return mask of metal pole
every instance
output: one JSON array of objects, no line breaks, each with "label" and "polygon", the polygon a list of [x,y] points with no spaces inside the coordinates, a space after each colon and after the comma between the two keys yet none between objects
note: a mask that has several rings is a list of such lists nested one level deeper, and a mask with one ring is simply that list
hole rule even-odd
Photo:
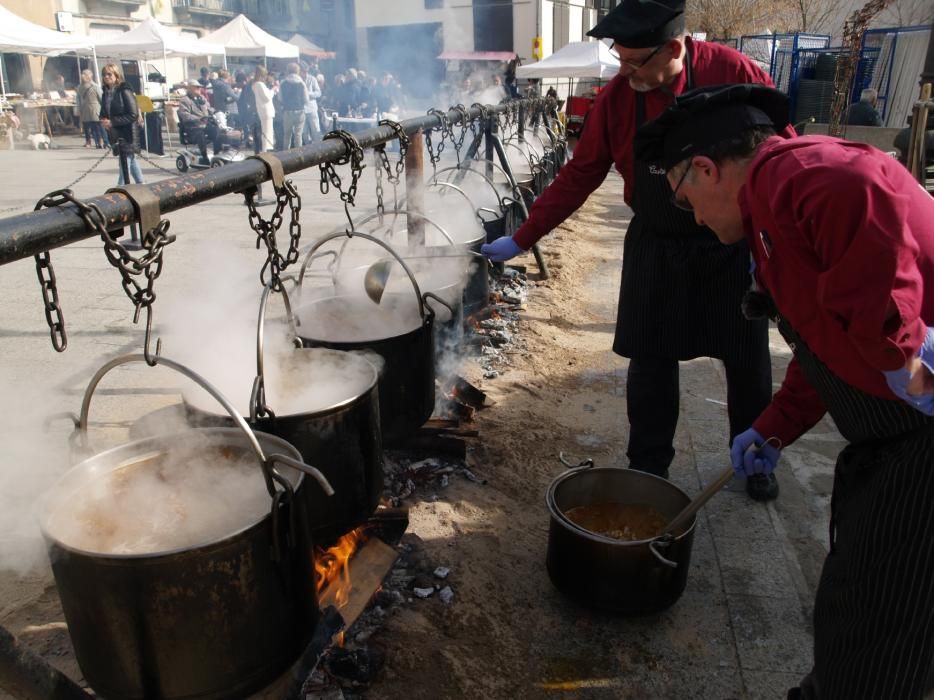
[{"label": "metal pole", "polygon": [[[63,205],[0,219],[0,265],[33,256],[39,253],[99,235],[88,228],[74,205]],[[164,214],[257,186],[269,179],[266,165],[253,158],[219,167],[145,184],[159,200],[160,212]],[[347,149],[339,139],[327,139],[321,142],[277,153],[286,175],[347,156]],[[99,206],[109,228],[116,230],[137,219],[134,205],[122,193],[88,198],[87,203]],[[364,149],[395,139],[395,131],[390,126],[380,126],[355,133],[357,140]],[[407,135],[412,136],[420,129],[440,129],[440,117],[428,115],[400,122]],[[458,111],[450,110],[447,118],[454,124],[460,123],[462,116]],[[469,108],[466,113],[470,120],[481,116],[479,108]],[[486,108],[493,113],[505,111],[506,105],[492,105]]]},{"label": "metal pole", "polygon": [[8,630],[0,625],[0,687],[19,700],[89,700],[93,698],[72,680],[50,665],[42,658],[22,645]]}]

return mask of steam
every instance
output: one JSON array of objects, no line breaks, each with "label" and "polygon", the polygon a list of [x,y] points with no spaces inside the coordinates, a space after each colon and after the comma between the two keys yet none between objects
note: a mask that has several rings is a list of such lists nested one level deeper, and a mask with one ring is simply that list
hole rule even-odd
[{"label": "steam", "polygon": [[[255,524],[269,512],[270,500],[262,479],[256,457],[249,449],[231,451],[226,445],[221,449],[217,442],[193,431],[185,435],[160,444],[157,440],[150,451],[113,465],[114,469],[96,470],[71,475],[49,503],[50,513],[45,525],[50,536],[70,547],[93,553],[131,555],[163,552],[208,544]],[[285,469],[284,474],[295,480],[295,472]]]},{"label": "steam", "polygon": [[50,386],[46,377],[38,374],[27,380],[12,376],[7,368],[0,375],[8,397],[15,397],[15,410],[6,411],[0,429],[3,448],[0,458],[0,569],[14,572],[20,576],[40,571],[47,566],[45,547],[38,524],[40,498],[71,465],[66,436],[72,427],[67,423],[56,423],[48,431],[42,426],[47,417],[68,406],[61,392]]}]

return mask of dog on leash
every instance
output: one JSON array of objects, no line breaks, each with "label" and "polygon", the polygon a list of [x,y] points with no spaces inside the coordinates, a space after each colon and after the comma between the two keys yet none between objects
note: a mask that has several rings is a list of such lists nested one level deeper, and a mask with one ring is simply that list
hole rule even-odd
[{"label": "dog on leash", "polygon": [[51,147],[51,140],[49,136],[41,133],[28,135],[27,140],[32,144],[33,150],[49,150]]}]

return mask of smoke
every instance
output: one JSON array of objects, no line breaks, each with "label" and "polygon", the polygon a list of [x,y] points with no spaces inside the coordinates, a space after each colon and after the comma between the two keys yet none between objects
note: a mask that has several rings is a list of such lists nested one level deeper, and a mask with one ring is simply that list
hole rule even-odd
[{"label": "smoke", "polygon": [[[162,336],[168,355],[195,371],[216,387],[246,417],[250,412],[250,397],[257,370],[257,325],[262,288],[259,283],[257,269],[261,260],[249,260],[212,248],[211,256],[225,258],[216,261],[217,269],[224,270],[224,276],[218,276],[196,296],[188,295],[165,301],[167,323]],[[286,320],[282,295],[269,294],[263,331],[264,344],[263,361],[266,404],[278,413],[288,414],[320,411],[358,396],[368,390],[375,378],[375,368],[361,357],[323,349],[295,349],[290,327]],[[222,407],[204,391],[191,382],[183,391],[187,401],[210,413],[221,413]],[[304,318],[299,294],[289,294],[293,313]],[[313,320],[295,329],[301,333],[317,328]]]}]

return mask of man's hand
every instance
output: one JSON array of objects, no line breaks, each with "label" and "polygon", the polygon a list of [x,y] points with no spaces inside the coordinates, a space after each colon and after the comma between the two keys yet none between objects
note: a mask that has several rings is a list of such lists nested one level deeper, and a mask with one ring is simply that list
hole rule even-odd
[{"label": "man's hand", "polygon": [[515,257],[525,251],[517,245],[511,237],[503,236],[490,243],[482,245],[481,249],[481,253],[493,262],[503,262]]},{"label": "man's hand", "polygon": [[742,478],[758,474],[768,474],[773,472],[780,456],[780,448],[769,443],[778,441],[774,438],[767,440],[755,429],[750,428],[734,438],[731,448],[731,460],[735,474]]},{"label": "man's hand", "polygon": [[101,126],[105,129],[110,129],[111,127],[111,120],[106,118],[100,120]]},{"label": "man's hand", "polygon": [[894,394],[926,415],[934,416],[934,328],[929,327],[927,333],[917,356],[912,358],[902,369],[884,372],[887,384]]}]

